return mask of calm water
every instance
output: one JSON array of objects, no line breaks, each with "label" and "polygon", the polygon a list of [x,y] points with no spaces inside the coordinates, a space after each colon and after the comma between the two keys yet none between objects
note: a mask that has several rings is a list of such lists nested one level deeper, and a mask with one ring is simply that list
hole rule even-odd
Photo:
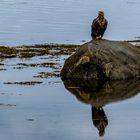
[{"label": "calm water", "polygon": [[10,46],[26,44],[54,43],[72,43],[77,44],[82,43],[83,40],[88,41],[91,39],[90,34],[90,28],[93,18],[96,17],[98,10],[103,9],[105,12],[106,17],[109,21],[109,25],[104,37],[108,39],[121,40],[133,39],[136,37],[140,36],[140,28],[139,24],[140,20],[140,4],[139,0],[119,0],[115,1],[111,0],[104,1],[94,0],[50,0],[1,0],[0,3],[0,45],[10,45]]},{"label": "calm water", "polygon": [[[83,83],[78,81],[71,82],[67,81],[63,83],[60,78],[33,78],[40,72],[51,72],[56,70],[60,70],[60,66],[58,69],[53,69],[44,67],[23,67],[23,69],[18,69],[18,63],[24,63],[29,64],[34,63],[53,62],[57,62],[61,67],[63,64],[64,58],[68,56],[61,56],[50,58],[47,56],[44,57],[40,56],[28,60],[20,59],[7,59],[1,62],[1,63],[5,65],[0,65],[1,69],[0,74],[1,79],[0,84],[0,135],[2,140],[59,140],[57,139],[66,140],[78,140],[76,139],[85,140],[97,140],[101,139],[106,140],[120,140],[124,139],[131,140],[139,140],[140,134],[140,93],[139,95],[140,88],[139,84],[135,83],[134,81],[130,82],[120,83],[108,83],[103,86],[97,84],[91,81],[87,82]],[[7,85],[3,82],[34,81],[43,81],[42,84],[33,86],[17,85]],[[98,124],[104,126],[105,133],[103,137],[100,137],[98,133]],[[100,106],[101,110],[97,110]],[[8,69],[6,70],[2,70],[3,69]]]},{"label": "calm water", "polygon": [[[77,83],[62,82],[60,78],[34,78],[39,72],[51,72],[56,70],[60,71],[64,61],[68,56],[59,56],[53,57],[47,56],[43,57],[41,56],[30,59],[12,59],[0,60],[0,138],[3,140],[94,140],[133,140],[139,140],[140,134],[140,102],[139,85],[134,83],[118,83],[112,84],[108,83],[104,86],[96,89],[94,86],[86,83],[85,86],[77,85]],[[105,34],[105,38],[117,40],[132,39],[135,37],[140,36],[140,7],[140,2],[137,0],[120,0],[116,1],[110,0],[106,1],[92,0],[39,0],[0,0],[0,45],[8,45],[12,46],[25,44],[54,43],[83,43],[83,40],[88,41],[90,40],[90,27],[92,20],[96,15],[98,10],[103,9],[109,22],[109,26],[107,31]],[[22,69],[18,69],[18,63],[42,63],[45,62],[54,62],[58,63],[58,68],[54,69],[43,67],[26,67]],[[17,85],[7,85],[3,82],[33,81],[43,81],[42,84],[33,86]],[[100,121],[103,127],[104,125],[105,133],[101,138],[97,128]]]}]

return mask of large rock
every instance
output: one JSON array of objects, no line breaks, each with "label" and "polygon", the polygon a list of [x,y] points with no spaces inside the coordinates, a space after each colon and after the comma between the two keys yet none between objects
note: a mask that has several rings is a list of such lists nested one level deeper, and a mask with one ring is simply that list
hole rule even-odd
[{"label": "large rock", "polygon": [[106,79],[115,80],[120,79],[139,78],[140,76],[140,49],[139,49],[132,45],[126,42],[117,41],[101,40],[97,40],[95,41],[91,41],[87,43],[82,45],[77,51],[66,60],[63,68],[61,71],[61,77],[64,78],[70,78],[95,79]]}]

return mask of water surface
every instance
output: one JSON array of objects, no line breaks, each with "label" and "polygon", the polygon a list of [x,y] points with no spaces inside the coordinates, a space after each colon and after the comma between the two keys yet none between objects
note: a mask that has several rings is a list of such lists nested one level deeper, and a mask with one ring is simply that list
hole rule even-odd
[{"label": "water surface", "polygon": [[[63,83],[60,77],[36,78],[34,76],[41,72],[49,72],[60,71],[63,65],[64,61],[68,56],[51,56],[46,56],[34,57],[30,59],[19,59],[15,58],[2,60],[0,58],[0,135],[2,140],[68,140],[97,140],[101,139],[106,140],[122,140],[126,139],[131,140],[139,140],[140,134],[140,98],[138,85],[132,82],[133,84],[124,84],[118,83],[113,84],[108,83],[101,87],[100,85],[95,88],[94,85],[87,84],[78,86],[74,84],[70,86],[65,83]],[[140,35],[140,20],[139,9],[140,2],[137,0],[120,0],[116,1],[110,0],[106,1],[92,0],[39,0],[1,0],[0,5],[0,45],[8,45],[12,46],[26,44],[55,43],[65,43],[82,44],[84,40],[89,42],[90,38],[90,28],[92,20],[96,15],[98,10],[103,9],[109,22],[109,25],[104,37],[108,39],[120,40],[131,39]],[[24,63],[28,64],[37,63],[41,63],[45,62],[53,62],[58,64],[56,69],[48,67],[24,67],[19,69],[17,63]],[[25,85],[3,84],[6,82],[24,82],[26,81],[40,81],[44,83],[33,86]],[[95,120],[101,120],[105,126],[105,133],[103,137],[100,137],[97,127],[94,123]],[[97,109],[101,107],[101,111]]]},{"label": "water surface", "polygon": [[[66,140],[75,140],[79,139],[84,140],[100,139],[109,140],[119,140],[126,139],[130,140],[132,139],[139,140],[140,134],[140,117],[139,105],[140,101],[139,90],[139,84],[134,81],[123,83],[119,82],[115,83],[109,83],[102,85],[90,81],[82,83],[77,80],[72,83],[68,81],[63,83],[60,77],[40,78],[34,78],[40,72],[51,72],[57,70],[58,72],[61,68],[56,69],[44,67],[23,67],[22,69],[18,69],[18,63],[23,63],[30,64],[34,63],[53,62],[57,62],[62,67],[64,59],[69,56],[55,56],[50,58],[50,56],[40,56],[38,57],[34,57],[30,59],[7,59],[1,62],[0,69],[1,67],[0,75],[1,79],[0,84],[1,88],[0,93],[0,133],[1,139],[6,140],[47,140],[45,139],[54,140],[59,140],[57,139]],[[15,85],[14,84],[8,85],[3,82],[8,82],[35,81],[41,81],[44,83],[37,85],[33,86],[27,85]],[[100,137],[97,125],[100,121],[105,125],[104,132],[105,130],[104,136]],[[102,110],[98,110],[99,107]],[[2,70],[4,68],[7,70]],[[105,121],[107,118],[107,122]]]},{"label": "water surface", "polygon": [[59,0],[38,0],[40,1],[34,0],[1,0],[0,5],[0,45],[8,45],[13,46],[17,45],[51,43],[64,43],[81,44],[85,41],[89,41],[91,39],[90,34],[91,25],[93,18],[95,18],[99,10],[104,10],[109,23],[108,28],[106,32],[104,37],[108,39],[119,40],[124,40],[133,39],[136,37],[140,36],[140,28],[139,24],[140,20],[140,7],[139,9],[140,3],[138,0],[120,0],[116,1],[110,0],[105,1],[93,0]]}]

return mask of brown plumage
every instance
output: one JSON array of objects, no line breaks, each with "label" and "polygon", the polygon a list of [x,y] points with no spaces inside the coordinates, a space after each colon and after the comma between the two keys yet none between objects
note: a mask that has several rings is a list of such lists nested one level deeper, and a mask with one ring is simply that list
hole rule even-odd
[{"label": "brown plumage", "polygon": [[99,11],[98,14],[97,18],[94,19],[92,23],[92,27],[91,32],[92,39],[101,39],[102,38],[107,27],[108,22],[104,17],[104,12],[103,11]]}]

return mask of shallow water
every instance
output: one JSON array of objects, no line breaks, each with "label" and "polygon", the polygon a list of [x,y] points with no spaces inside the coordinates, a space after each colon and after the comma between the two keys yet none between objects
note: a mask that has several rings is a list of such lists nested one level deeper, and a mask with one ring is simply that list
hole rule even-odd
[{"label": "shallow water", "polygon": [[[140,115],[139,106],[140,100],[139,89],[139,85],[135,85],[135,81],[133,84],[128,84],[116,83],[112,85],[107,85],[103,87],[99,87],[97,91],[92,81],[91,84],[85,83],[84,87],[77,85],[77,86],[70,83],[63,83],[59,77],[41,78],[34,78],[33,76],[37,75],[40,72],[48,72],[56,70],[51,68],[43,67],[23,67],[22,69],[18,69],[18,63],[28,63],[26,64],[34,63],[53,62],[57,62],[59,66],[63,65],[64,58],[66,58],[69,56],[55,56],[50,58],[50,56],[41,56],[39,57],[35,57],[31,59],[7,59],[1,62],[1,63],[5,65],[0,65],[1,69],[3,68],[8,69],[0,71],[0,75],[1,79],[0,84],[1,88],[0,93],[0,133],[1,139],[6,140],[47,140],[45,139],[53,140],[57,140],[59,139],[64,140],[66,139],[71,140],[71,139],[75,140],[79,139],[84,140],[100,139],[111,140],[119,140],[126,139],[130,140],[132,139],[139,140],[140,132]],[[107,126],[105,128],[105,133],[103,137],[99,136],[97,128],[93,124],[93,120],[101,119],[104,123],[104,115],[101,114],[104,112],[107,118],[108,122]],[[4,84],[4,82],[31,81],[35,81],[41,81],[44,83],[37,85],[33,86],[27,85],[10,85]],[[96,116],[92,115],[92,106],[96,107],[99,106],[104,110],[99,112]],[[57,67],[59,72],[62,67]],[[83,84],[81,82],[75,81],[79,84]],[[82,88],[77,87],[79,86]]]},{"label": "shallow water", "polygon": [[89,41],[91,39],[90,34],[90,30],[92,21],[96,16],[98,10],[103,9],[107,18],[109,22],[108,28],[104,36],[104,37],[108,39],[119,40],[124,40],[133,39],[136,37],[140,36],[140,28],[139,24],[140,20],[140,7],[139,9],[140,3],[138,0],[120,0],[116,1],[110,0],[106,1],[92,0],[82,0],[84,1],[78,0],[42,0],[36,1],[38,0],[1,0],[0,5],[0,45],[8,45],[13,46],[17,45],[30,44],[55,43],[64,43],[81,44],[85,41]]}]

